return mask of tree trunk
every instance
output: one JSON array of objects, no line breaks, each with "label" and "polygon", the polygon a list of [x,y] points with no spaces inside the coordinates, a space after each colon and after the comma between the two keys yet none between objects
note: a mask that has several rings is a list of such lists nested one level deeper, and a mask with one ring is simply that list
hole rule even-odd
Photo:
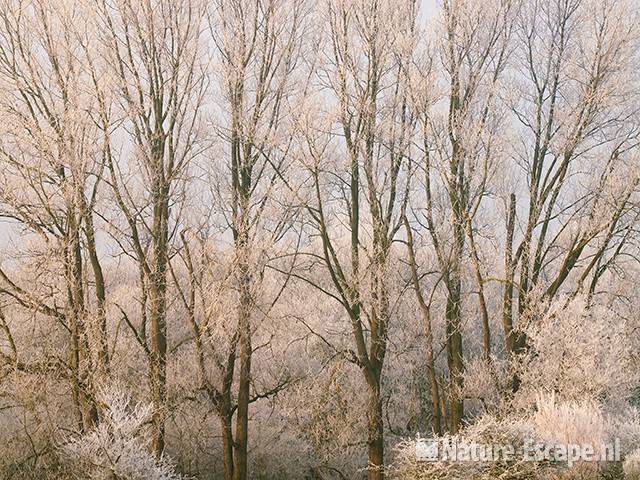
[{"label": "tree trunk", "polygon": [[489,316],[484,288],[484,280],[482,275],[480,259],[479,258],[472,226],[471,221],[467,221],[467,228],[472,259],[476,280],[478,287],[478,296],[483,332],[483,349],[484,359],[489,367],[491,364],[491,331],[490,327]]},{"label": "tree trunk", "polygon": [[153,450],[158,457],[162,456],[165,446],[166,388],[166,359],[167,349],[166,326],[166,282],[168,254],[168,189],[166,185],[161,184],[156,186],[158,194],[154,199],[153,236],[153,248],[152,267],[149,298],[150,302],[151,363],[150,367],[151,383],[154,407],[153,423],[154,427]]},{"label": "tree trunk", "polygon": [[447,328],[447,344],[448,362],[451,384],[450,406],[451,414],[451,430],[454,434],[458,432],[461,425],[463,414],[463,401],[461,395],[463,384],[462,343],[460,308],[460,282],[457,278],[451,286],[447,300],[446,314]]},{"label": "tree trunk", "polygon": [[376,374],[374,380],[369,382],[368,417],[368,439],[367,443],[368,449],[368,480],[384,480],[384,428],[382,407],[380,382],[381,374]]},{"label": "tree trunk", "polygon": [[91,360],[85,327],[86,317],[83,280],[83,262],[79,231],[80,225],[76,212],[76,202],[71,202],[67,215],[66,259],[68,298],[70,310],[70,326],[72,338],[71,349],[73,380],[73,395],[78,411],[78,418],[81,431],[88,431],[97,421],[97,411],[88,389],[91,382],[90,376],[92,372]]},{"label": "tree trunk", "polygon": [[440,398],[439,387],[436,375],[435,362],[433,347],[433,336],[429,305],[427,304],[421,291],[416,258],[415,257],[414,244],[412,231],[406,216],[403,219],[407,237],[407,246],[412,279],[413,286],[423,318],[426,344],[426,354],[427,368],[430,385],[433,415],[433,432],[439,435],[442,433],[442,427],[440,411]]},{"label": "tree trunk", "polygon": [[505,280],[503,294],[503,330],[507,352],[511,353],[515,353],[515,339],[513,329],[512,304],[514,273],[513,259],[512,256],[514,228],[515,224],[516,200],[515,196],[512,192],[510,196],[506,227],[507,231],[504,262],[505,268]]},{"label": "tree trunk", "polygon": [[234,461],[233,457],[234,453],[234,445],[232,429],[232,414],[228,406],[224,406],[219,412],[222,433],[223,449],[224,480],[234,480]]},{"label": "tree trunk", "polygon": [[[238,239],[239,275],[240,291],[238,324],[240,345],[240,364],[236,420],[234,463],[234,480],[246,480],[248,470],[247,466],[248,444],[248,412],[250,400],[251,366],[252,349],[251,336],[251,315],[252,307],[251,278],[248,243],[247,209],[242,211],[241,220],[242,229]],[[241,206],[247,207],[248,202],[244,201]]]},{"label": "tree trunk", "polygon": [[164,440],[165,428],[164,424],[165,420],[166,386],[166,320],[164,312],[165,306],[164,291],[155,291],[157,286],[154,286],[150,295],[151,311],[150,320],[151,342],[152,347],[150,372],[151,376],[151,386],[154,406],[153,421],[154,428],[153,445],[153,450],[158,458],[161,456],[164,450],[165,444]]},{"label": "tree trunk", "polygon": [[91,211],[87,211],[85,215],[85,234],[87,241],[87,248],[94,276],[97,307],[96,317],[97,324],[99,348],[100,372],[102,376],[107,377],[110,371],[106,320],[106,293],[105,282],[102,267],[98,256],[95,237],[95,230]]},{"label": "tree trunk", "polygon": [[448,292],[446,308],[446,323],[448,363],[451,385],[450,403],[451,415],[451,430],[454,434],[459,431],[463,415],[463,400],[461,395],[463,387],[463,360],[462,337],[461,300],[461,280],[460,267],[464,241],[464,230],[462,216],[454,206],[454,245],[447,283]]},{"label": "tree trunk", "polygon": [[248,410],[250,397],[251,361],[252,348],[251,344],[249,320],[246,314],[243,314],[241,328],[240,351],[240,370],[238,392],[238,402],[236,416],[236,433],[234,459],[235,464],[234,469],[234,480],[246,480],[247,476],[248,427]]}]

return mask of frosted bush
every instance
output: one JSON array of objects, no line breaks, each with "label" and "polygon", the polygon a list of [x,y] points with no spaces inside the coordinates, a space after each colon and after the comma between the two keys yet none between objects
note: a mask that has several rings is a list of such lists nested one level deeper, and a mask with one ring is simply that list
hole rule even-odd
[{"label": "frosted bush", "polygon": [[69,465],[72,471],[77,473],[78,478],[97,480],[111,480],[115,478],[122,480],[180,480],[182,477],[176,473],[172,464],[165,459],[158,460],[149,452],[150,436],[147,427],[153,414],[151,404],[133,403],[128,394],[119,388],[102,389],[99,399],[104,408],[101,421],[97,427],[86,433],[71,439],[61,447],[61,456]]},{"label": "frosted bush", "polygon": [[528,461],[517,458],[512,461],[478,462],[417,461],[415,455],[415,442],[407,441],[398,445],[396,452],[396,463],[388,468],[389,478],[399,480],[490,480],[498,478],[505,480],[530,480],[547,478],[546,473],[554,470],[551,466]]},{"label": "frosted bush", "polygon": [[640,449],[636,449],[624,459],[623,468],[625,480],[640,480]]},{"label": "frosted bush", "polygon": [[538,395],[536,402],[536,407],[530,418],[533,430],[544,440],[551,442],[566,444],[590,444],[597,446],[607,443],[607,430],[605,417],[599,405],[591,400],[558,402],[555,395]]},{"label": "frosted bush", "polygon": [[364,405],[366,398],[366,391],[358,381],[348,374],[352,366],[346,362],[336,361],[331,367],[308,379],[291,390],[285,400],[285,414],[290,415],[295,424],[301,438],[307,446],[308,453],[315,456],[319,464],[328,464],[336,458],[349,458],[352,453],[357,459],[358,451],[353,447],[362,441],[361,432],[366,431],[366,415],[352,416],[348,406],[357,404]]},{"label": "frosted bush", "polygon": [[612,417],[608,424],[608,429],[610,435],[620,439],[621,454],[625,456],[631,454],[640,444],[640,412],[634,408],[629,408]]},{"label": "frosted bush", "polygon": [[508,367],[508,362],[495,357],[491,359],[491,364],[484,359],[479,357],[470,359],[465,362],[464,383],[464,398],[479,401],[484,410],[493,411],[499,410],[504,407],[505,393],[510,387],[511,377]]},{"label": "frosted bush", "polygon": [[[456,436],[437,437],[433,439],[441,445],[446,443],[450,444],[511,445],[516,453],[507,460],[499,457],[489,461],[418,461],[416,454],[416,441],[404,441],[397,446],[396,464],[390,469],[391,478],[402,480],[487,480],[496,478],[507,479],[594,479],[616,467],[612,462],[576,462],[571,466],[562,461],[531,461],[524,456],[524,445],[527,441],[551,446],[561,444],[590,445],[597,457],[605,453],[600,447],[611,446],[618,437],[624,456],[625,444],[634,448],[639,438],[640,423],[634,410],[627,410],[618,414],[606,413],[598,402],[588,398],[582,401],[562,400],[552,394],[537,394],[530,412],[516,412],[501,419],[487,413],[472,424],[467,426]],[[635,472],[636,477],[628,477],[640,480],[640,449],[626,455],[625,472]]]},{"label": "frosted bush", "polygon": [[[487,480],[499,478],[505,480],[546,478],[546,473],[554,471],[554,466],[527,461],[517,453],[509,460],[499,457],[494,461],[418,461],[416,454],[416,441],[402,441],[396,448],[396,462],[389,470],[390,477],[399,480]],[[468,426],[458,435],[448,435],[432,438],[440,444],[469,444],[473,442],[485,445],[512,445],[516,452],[521,452],[525,439],[535,438],[529,424],[517,419],[498,419],[490,415],[485,415],[473,424]]]},{"label": "frosted bush", "polygon": [[533,315],[533,319],[525,330],[529,340],[530,353],[523,363],[520,375],[523,384],[514,403],[519,407],[530,406],[539,391],[555,392],[562,399],[575,400],[587,398],[596,400],[612,411],[625,408],[640,380],[639,372],[636,366],[636,352],[633,344],[631,331],[634,327],[629,321],[618,317],[614,311],[598,305],[588,307],[585,299],[579,296],[572,300],[560,299],[548,305],[541,303],[539,315]]}]

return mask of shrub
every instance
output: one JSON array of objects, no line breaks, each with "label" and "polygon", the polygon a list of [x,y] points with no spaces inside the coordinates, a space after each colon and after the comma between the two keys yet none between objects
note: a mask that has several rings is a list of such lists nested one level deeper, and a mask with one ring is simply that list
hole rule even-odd
[{"label": "shrub", "polygon": [[157,460],[148,449],[150,442],[148,425],[152,414],[151,404],[133,403],[128,394],[119,388],[102,389],[99,399],[103,406],[103,413],[99,425],[90,431],[70,439],[60,447],[61,457],[78,478],[98,480],[180,480],[181,476],[175,472],[174,466],[166,459]]}]

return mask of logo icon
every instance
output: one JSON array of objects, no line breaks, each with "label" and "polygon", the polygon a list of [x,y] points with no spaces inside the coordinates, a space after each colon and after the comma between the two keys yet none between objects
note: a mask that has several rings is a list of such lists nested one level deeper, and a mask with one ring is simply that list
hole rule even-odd
[{"label": "logo icon", "polygon": [[439,452],[438,449],[438,443],[432,439],[425,438],[421,438],[418,433],[416,440],[415,447],[416,461],[432,462],[437,461]]}]

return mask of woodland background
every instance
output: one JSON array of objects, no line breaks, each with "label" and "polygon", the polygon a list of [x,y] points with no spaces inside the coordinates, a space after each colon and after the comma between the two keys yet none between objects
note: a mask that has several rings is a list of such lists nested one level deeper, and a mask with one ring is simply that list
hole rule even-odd
[{"label": "woodland background", "polygon": [[[638,264],[640,91],[638,4],[632,0],[445,0],[436,5],[409,0],[0,0],[0,478],[176,479],[182,477],[244,479],[461,478],[635,478],[640,468]],[[416,464],[411,441],[418,434],[519,442],[526,438],[575,443],[621,439],[624,459],[616,465],[465,464]]]}]

